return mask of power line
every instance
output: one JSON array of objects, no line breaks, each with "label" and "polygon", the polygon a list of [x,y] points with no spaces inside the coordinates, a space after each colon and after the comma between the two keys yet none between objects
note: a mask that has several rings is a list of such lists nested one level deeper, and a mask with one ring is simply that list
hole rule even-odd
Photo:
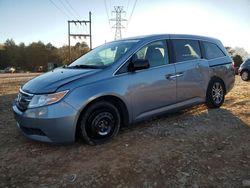
[{"label": "power line", "polygon": [[81,17],[77,11],[72,7],[74,6],[70,6],[72,5],[67,1],[69,0],[65,0],[68,5],[76,15],[80,18]]},{"label": "power line", "polygon": [[111,27],[109,15],[107,7],[107,3],[106,0],[104,0],[105,8],[107,16],[110,29],[111,29]]},{"label": "power line", "polygon": [[[109,9],[111,12],[112,7],[111,0],[109,2]],[[112,17],[112,14],[111,15]]]},{"label": "power line", "polygon": [[75,17],[74,13],[73,15],[70,9],[68,9],[68,8],[64,3],[62,0],[59,0],[61,4],[64,8],[66,11],[67,12],[73,17]]},{"label": "power line", "polygon": [[52,1],[54,0],[49,0],[57,9],[69,19],[70,19],[70,18],[67,13],[66,13],[59,7]]},{"label": "power line", "polygon": [[129,6],[130,2],[130,0],[127,1],[126,11],[128,11]]},{"label": "power line", "polygon": [[[59,0],[60,2],[67,11],[68,12],[74,17],[78,20],[81,17],[76,10],[72,7],[70,3],[66,0],[64,1],[67,3],[68,7],[66,5],[63,0]],[[81,23],[78,27],[76,24],[75,31],[76,33],[80,32],[78,33],[84,32],[84,28],[86,28],[82,26],[82,25]],[[86,30],[85,32],[87,32]]]},{"label": "power line", "polygon": [[137,2],[137,0],[135,0],[132,10],[132,11],[127,23],[129,24],[131,20],[136,6]]},{"label": "power line", "polygon": [[109,21],[109,16],[107,6],[107,4],[106,0],[104,0],[105,8],[108,19]]}]

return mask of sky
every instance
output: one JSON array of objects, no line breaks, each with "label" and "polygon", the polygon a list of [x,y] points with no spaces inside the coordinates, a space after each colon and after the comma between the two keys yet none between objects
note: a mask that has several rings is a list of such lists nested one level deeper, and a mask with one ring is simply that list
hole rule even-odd
[{"label": "sky", "polygon": [[[129,21],[123,22],[125,28],[122,32],[122,38],[150,34],[166,33],[203,35],[217,38],[221,40],[225,46],[238,47],[242,47],[250,53],[250,0],[159,0],[63,0],[0,0],[0,43],[4,43],[8,39],[12,38],[18,45],[21,41],[27,45],[32,42],[41,41],[45,43],[51,43],[56,46],[68,45],[68,20],[88,20],[89,11],[92,11],[92,24],[93,48],[106,42],[114,40],[114,29],[110,28],[116,23],[107,20],[116,16],[111,12],[115,6],[122,6],[126,12],[121,16]],[[72,33],[87,33],[89,29],[85,26],[74,26],[74,23],[71,27]],[[84,41],[84,38],[79,39],[70,38],[72,43]]]}]

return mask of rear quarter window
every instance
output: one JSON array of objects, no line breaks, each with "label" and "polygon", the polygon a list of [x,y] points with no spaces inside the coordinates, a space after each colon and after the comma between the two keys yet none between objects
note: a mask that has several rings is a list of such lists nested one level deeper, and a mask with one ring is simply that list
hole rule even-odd
[{"label": "rear quarter window", "polygon": [[204,49],[205,51],[205,55],[208,60],[217,58],[222,57],[226,56],[225,55],[221,49],[215,44],[210,42],[203,42]]}]

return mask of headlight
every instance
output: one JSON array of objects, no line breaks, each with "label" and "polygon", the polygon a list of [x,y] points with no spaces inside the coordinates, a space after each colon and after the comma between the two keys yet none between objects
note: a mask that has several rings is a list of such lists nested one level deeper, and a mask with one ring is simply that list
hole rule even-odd
[{"label": "headlight", "polygon": [[41,106],[52,104],[57,102],[61,100],[68,92],[68,90],[64,91],[51,94],[38,95],[34,95],[28,106],[28,108],[40,107]]}]

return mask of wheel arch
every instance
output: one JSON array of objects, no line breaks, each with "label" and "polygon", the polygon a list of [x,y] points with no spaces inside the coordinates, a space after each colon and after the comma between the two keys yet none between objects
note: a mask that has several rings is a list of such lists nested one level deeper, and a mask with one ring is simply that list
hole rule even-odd
[{"label": "wheel arch", "polygon": [[208,83],[207,90],[208,88],[210,83],[215,80],[219,80],[223,83],[224,91],[226,94],[227,92],[226,85],[224,81],[221,77],[217,76],[212,76],[209,81]]},{"label": "wheel arch", "polygon": [[122,125],[120,126],[125,126],[129,124],[129,114],[127,106],[124,101],[120,98],[116,96],[112,95],[103,95],[105,96],[100,96],[95,98],[87,103],[81,110],[77,118],[77,120],[75,132],[75,138],[77,138],[80,136],[78,135],[79,131],[81,118],[82,116],[89,107],[95,103],[101,101],[106,101],[111,103],[117,107],[119,111],[120,112]]},{"label": "wheel arch", "polygon": [[245,71],[249,73],[250,73],[250,71],[246,68],[245,68],[240,71],[240,75],[243,75],[241,74]]},{"label": "wheel arch", "polygon": [[[207,88],[206,95],[206,104],[208,108],[219,108],[224,102],[225,97],[226,93],[226,88],[225,83],[222,78],[216,76],[212,76],[210,80]],[[223,93],[221,94],[224,96],[222,96],[220,101],[219,102],[215,102],[212,96],[212,91],[214,83],[217,83],[215,82],[220,82],[222,86]]]}]

